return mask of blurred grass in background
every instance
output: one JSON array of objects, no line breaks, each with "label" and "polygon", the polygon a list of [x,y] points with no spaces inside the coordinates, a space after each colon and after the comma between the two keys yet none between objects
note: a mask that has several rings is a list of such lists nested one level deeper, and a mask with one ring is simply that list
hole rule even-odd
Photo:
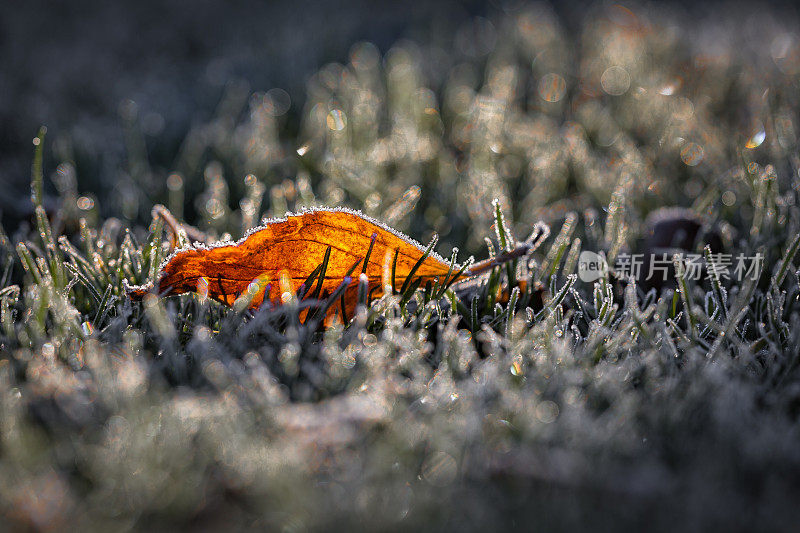
[{"label": "blurred grass in background", "polygon": [[[487,18],[475,18],[436,42],[399,41],[383,53],[373,43],[356,43],[340,62],[327,64],[309,79],[301,110],[283,88],[252,94],[242,83],[229,82],[214,114],[197,120],[165,161],[147,138],[148,111],[129,100],[120,106],[126,149],[124,165],[108,169],[108,189],[86,187],[64,139],[40,139],[34,162],[31,219],[3,234],[0,336],[0,508],[12,524],[50,530],[71,522],[92,529],[152,527],[326,529],[332,524],[388,528],[546,527],[555,529],[628,527],[673,528],[676,520],[700,528],[781,529],[794,523],[800,476],[798,338],[798,147],[800,35],[775,14],[742,8],[699,22],[678,9],[597,4],[576,21],[563,19],[546,5],[514,5]],[[148,225],[152,206],[159,202],[215,238],[238,237],[265,217],[320,204],[353,206],[421,240],[440,235],[439,252],[484,257],[502,241],[492,199],[498,198],[512,234],[523,239],[540,219],[551,225],[554,234],[516,274],[549,288],[542,311],[528,309],[534,284],[503,302],[495,297],[505,269],[454,310],[419,293],[410,304],[387,297],[362,310],[350,325],[319,332],[293,318],[294,304],[247,314],[189,296],[131,304],[124,296],[122,280],[140,283],[152,277],[166,250],[160,224]],[[610,278],[592,284],[575,281],[576,255],[584,249],[608,254],[640,250],[648,213],[666,206],[683,206],[714,224],[730,252],[764,253],[767,271],[755,282],[705,280],[650,294]]]}]

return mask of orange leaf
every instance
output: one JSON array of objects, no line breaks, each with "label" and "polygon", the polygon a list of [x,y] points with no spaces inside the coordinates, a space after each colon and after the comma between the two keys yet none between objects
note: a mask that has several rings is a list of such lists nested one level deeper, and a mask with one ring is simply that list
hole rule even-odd
[{"label": "orange leaf", "polygon": [[[357,303],[359,274],[365,273],[368,291],[388,285],[387,258],[391,258],[390,269],[396,253],[395,286],[401,286],[425,252],[421,245],[408,237],[378,222],[371,220],[356,212],[342,209],[317,209],[269,221],[262,227],[254,229],[237,243],[221,243],[208,247],[200,245],[176,251],[162,264],[156,283],[128,288],[129,297],[139,299],[155,289],[161,296],[195,292],[232,306],[238,297],[251,297],[250,307],[258,307],[267,299],[277,305],[293,297],[323,259],[329,246],[331,252],[324,278],[320,286],[319,298],[325,299],[344,283],[345,312],[350,319]],[[450,263],[432,252],[413,273],[414,280],[420,277],[423,287],[427,281],[444,280],[450,270]],[[340,304],[329,308],[328,319],[341,310]],[[317,289],[318,278],[312,287],[304,287],[304,293],[308,295]],[[365,269],[363,262],[368,255],[369,259]]]}]

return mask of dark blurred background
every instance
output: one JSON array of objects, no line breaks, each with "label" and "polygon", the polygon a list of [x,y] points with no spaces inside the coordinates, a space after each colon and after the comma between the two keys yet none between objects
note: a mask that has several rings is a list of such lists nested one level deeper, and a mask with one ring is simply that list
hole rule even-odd
[{"label": "dark blurred background", "polygon": [[251,92],[280,87],[290,93],[295,114],[301,108],[306,78],[326,62],[345,59],[351,46],[358,41],[371,41],[383,50],[402,37],[432,39],[451,37],[454,29],[467,18],[498,8],[476,1],[447,0],[409,4],[404,2],[355,0],[340,2],[309,1],[254,2],[245,0],[215,1],[148,0],[132,2],[84,0],[62,2],[38,0],[4,3],[0,10],[0,205],[4,223],[11,226],[26,215],[33,138],[42,123],[48,127],[48,146],[60,143],[78,163],[78,179],[84,187],[117,166],[124,151],[120,114],[121,103],[127,99],[136,102],[148,145],[176,146],[182,139],[193,120],[201,120],[214,112],[227,83],[243,83]]},{"label": "dark blurred background", "polygon": [[[29,216],[28,190],[33,138],[41,124],[48,127],[47,151],[49,169],[65,158],[75,161],[80,189],[112,188],[125,151],[121,114],[134,101],[152,165],[169,170],[176,152],[192,123],[204,120],[215,111],[227,85],[239,83],[244,91],[265,91],[278,86],[291,96],[290,118],[301,111],[306,79],[328,61],[344,61],[351,47],[359,41],[372,41],[383,52],[401,37],[439,44],[443,50],[451,49],[454,33],[470,17],[489,17],[521,7],[520,0],[441,0],[412,3],[407,2],[352,0],[339,2],[282,0],[271,2],[194,0],[146,0],[131,2],[84,0],[61,2],[38,0],[4,2],[0,10],[0,208],[3,223],[10,229]],[[566,28],[584,19],[588,1],[553,5]],[[727,4],[680,2],[675,8],[692,12],[690,18],[713,19]]]}]

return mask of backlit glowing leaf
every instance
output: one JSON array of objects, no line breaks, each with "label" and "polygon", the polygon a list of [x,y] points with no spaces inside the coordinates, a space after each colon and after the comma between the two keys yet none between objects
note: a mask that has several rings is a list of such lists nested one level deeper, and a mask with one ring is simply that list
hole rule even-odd
[{"label": "backlit glowing leaf", "polygon": [[[449,262],[433,251],[436,238],[426,247],[397,231],[356,211],[336,208],[319,208],[267,221],[263,226],[251,230],[239,242],[222,242],[211,245],[198,243],[175,251],[162,264],[154,280],[143,286],[126,287],[131,299],[141,299],[151,292],[164,296],[195,292],[202,299],[211,298],[241,311],[248,308],[258,308],[266,302],[276,305],[285,305],[300,298],[307,303],[337,300],[336,305],[326,305],[326,324],[352,318],[358,303],[365,303],[384,294],[403,294],[404,302],[418,286],[436,290],[439,298],[451,283],[468,279],[526,254],[540,245],[548,234],[538,224],[530,239],[512,249],[509,231],[504,227],[501,254],[474,264],[457,265],[455,252]],[[306,306],[298,314],[303,321],[307,318],[309,311]],[[169,222],[171,215],[159,214]]]},{"label": "backlit glowing leaf", "polygon": [[[238,242],[224,242],[209,246],[199,244],[176,251],[162,265],[155,281],[147,285],[129,288],[128,293],[134,299],[142,298],[146,293],[154,291],[163,296],[195,292],[228,305],[258,307],[268,300],[277,305],[286,302],[299,292],[325,299],[344,283],[345,314],[350,318],[356,304],[359,274],[366,275],[369,293],[376,288],[383,290],[392,283],[387,268],[393,269],[395,287],[401,287],[411,275],[423,285],[428,281],[442,283],[452,270],[449,262],[432,252],[420,262],[426,250],[419,243],[384,225],[353,211],[342,209],[316,209],[269,221],[264,226],[254,229]],[[329,246],[331,250],[325,266],[325,278],[312,282],[313,287],[301,287],[324,260]],[[331,307],[330,313],[343,311],[339,305]],[[392,259],[391,267],[387,267],[387,257]]]}]

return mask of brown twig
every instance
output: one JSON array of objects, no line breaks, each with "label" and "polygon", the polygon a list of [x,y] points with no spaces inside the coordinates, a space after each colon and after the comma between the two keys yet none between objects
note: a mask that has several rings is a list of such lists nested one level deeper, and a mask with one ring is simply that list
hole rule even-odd
[{"label": "brown twig", "polygon": [[532,245],[526,242],[518,246],[514,249],[508,252],[502,252],[495,256],[478,262],[464,272],[464,276],[469,277],[476,276],[515,259],[527,255],[532,249]]},{"label": "brown twig", "polygon": [[159,218],[163,219],[166,225],[169,229],[169,240],[171,248],[175,248],[181,234],[182,233],[192,241],[207,242],[208,237],[205,233],[193,226],[179,222],[166,207],[160,204],[156,204],[152,209],[151,213],[154,219]]}]

